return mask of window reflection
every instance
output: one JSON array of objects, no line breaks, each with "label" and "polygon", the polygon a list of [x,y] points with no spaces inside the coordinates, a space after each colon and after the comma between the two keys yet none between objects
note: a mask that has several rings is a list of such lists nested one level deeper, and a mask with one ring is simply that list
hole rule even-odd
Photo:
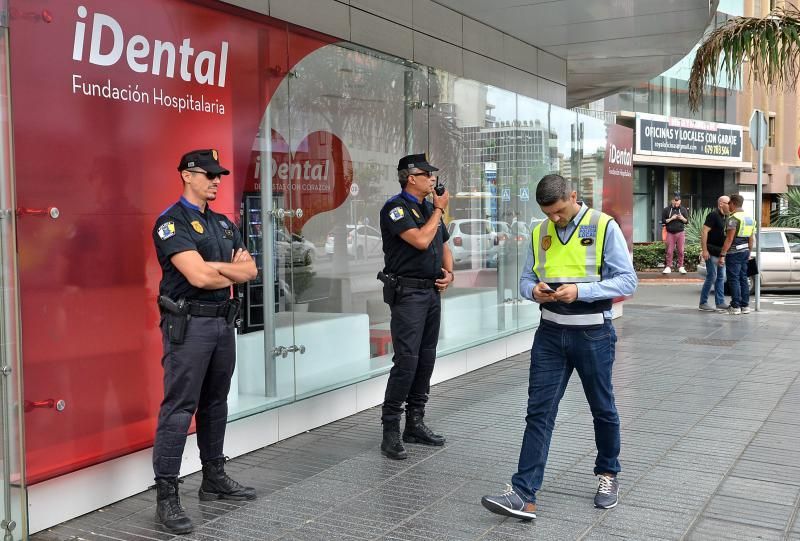
[{"label": "window reflection", "polygon": [[[492,86],[355,47],[328,44],[305,57],[280,84],[263,119],[263,133],[272,133],[269,144],[261,134],[257,152],[274,182],[263,182],[243,213],[265,216],[256,202],[270,200],[275,207],[313,211],[301,223],[292,217],[252,219],[249,232],[274,254],[262,259],[262,279],[249,294],[263,305],[262,322],[239,335],[238,387],[233,390],[232,416],[241,416],[382,374],[390,369],[392,353],[388,310],[375,274],[384,266],[378,215],[385,200],[400,191],[395,171],[398,158],[412,152],[428,152],[452,198],[444,219],[451,237],[448,243],[456,261],[456,283],[444,296],[439,355],[461,350],[538,324],[539,306],[518,296],[518,280],[530,246],[531,230],[544,218],[535,202],[536,185],[542,176],[555,171],[572,180],[588,203],[600,205],[606,126],[600,121]],[[286,163],[284,172],[304,170],[296,163],[320,158],[313,149],[340,143],[342,151],[330,155],[349,183],[346,197],[325,199],[328,208],[315,207],[305,188],[275,182],[277,163]],[[304,352],[280,356],[280,346],[304,345]],[[265,345],[274,342],[278,355],[265,355]]]}]

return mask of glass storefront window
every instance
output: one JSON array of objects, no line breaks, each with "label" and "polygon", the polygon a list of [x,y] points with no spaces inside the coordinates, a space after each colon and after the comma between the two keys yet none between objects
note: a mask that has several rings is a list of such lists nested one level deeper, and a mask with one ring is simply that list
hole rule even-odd
[{"label": "glass storefront window", "polygon": [[17,265],[16,234],[11,212],[15,205],[10,133],[8,61],[8,40],[7,29],[0,27],[0,126],[0,366],[4,367],[0,378],[0,525],[5,540],[27,539],[27,523],[26,484],[23,465],[23,437],[21,413],[29,407],[20,407],[22,377],[19,336],[19,299]]},{"label": "glass storefront window", "polygon": [[[652,168],[646,167],[634,167],[634,183],[633,187],[634,193],[633,220],[633,243],[654,241],[652,224],[655,216],[654,208],[655,182]],[[658,217],[660,220],[660,213]]]},{"label": "glass storefront window", "polygon": [[[153,249],[152,226],[158,214],[177,200],[181,185],[164,181],[187,146],[219,146],[222,164],[232,169],[211,208],[236,221],[260,271],[258,278],[234,290],[243,303],[242,326],[237,336],[237,366],[228,399],[233,420],[388,372],[392,356],[388,311],[375,273],[384,266],[378,213],[386,200],[400,191],[395,164],[405,154],[427,152],[451,194],[446,221],[457,262],[456,284],[444,297],[440,354],[462,350],[537,325],[539,306],[518,296],[519,273],[529,250],[531,229],[544,218],[534,200],[538,179],[550,172],[566,175],[589,203],[601,206],[604,133],[602,122],[505,90],[349,44],[272,19],[249,19],[243,11],[216,10],[208,3],[186,2],[175,8],[185,20],[214,21],[191,37],[204,52],[230,50],[228,78],[213,84],[127,70],[123,64],[112,80],[123,89],[140,83],[144,75],[160,103],[122,101],[72,89],[65,108],[67,85],[41,85],[42,72],[64,82],[75,76],[112,85],[107,66],[85,62],[41,64],[52,56],[51,32],[31,18],[16,18],[12,68],[17,194],[20,204],[39,209],[57,203],[62,212],[57,222],[41,217],[20,219],[15,240],[20,259],[20,295],[26,299],[22,316],[26,395],[39,402],[62,397],[68,406],[62,413],[41,409],[25,414],[27,481],[38,482],[150,447],[161,395],[162,347],[156,303],[161,272]],[[173,18],[148,18],[131,3],[109,3],[104,9],[135,31],[167,36]],[[165,105],[162,96],[190,93],[198,103],[191,111]],[[48,174],[55,161],[86,164],[86,170]],[[125,217],[123,227],[105,227],[111,209]],[[42,146],[57,154],[40,159]],[[74,258],[90,248],[92,258]]]}]

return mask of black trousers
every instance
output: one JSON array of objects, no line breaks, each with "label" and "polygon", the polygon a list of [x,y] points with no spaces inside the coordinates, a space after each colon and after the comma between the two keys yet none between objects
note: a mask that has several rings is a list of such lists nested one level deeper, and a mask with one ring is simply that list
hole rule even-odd
[{"label": "black trousers", "polygon": [[153,452],[153,465],[155,478],[170,478],[179,476],[182,456],[192,416],[196,414],[196,432],[201,461],[205,462],[223,457],[223,445],[227,419],[227,398],[235,365],[235,329],[221,317],[192,317],[188,323],[185,339],[182,344],[173,344],[168,340],[163,319],[161,324],[163,345],[164,395],[160,408]]},{"label": "black trousers", "polygon": [[391,308],[391,332],[394,350],[393,365],[389,375],[382,411],[382,423],[399,422],[403,412],[403,404],[406,403],[406,410],[423,412],[428,399],[431,377],[434,367],[440,325],[441,301],[439,293],[434,289],[423,289],[405,288]]}]

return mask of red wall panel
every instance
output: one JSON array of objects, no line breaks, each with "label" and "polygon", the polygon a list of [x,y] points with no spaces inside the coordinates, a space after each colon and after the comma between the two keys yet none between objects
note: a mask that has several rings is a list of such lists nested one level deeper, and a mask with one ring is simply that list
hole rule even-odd
[{"label": "red wall panel", "polygon": [[[32,209],[59,208],[59,219],[23,213],[17,222],[22,306],[24,389],[26,402],[65,399],[66,407],[62,413],[50,408],[35,408],[25,413],[27,482],[33,483],[151,445],[161,393],[160,338],[155,300],[161,275],[152,244],[151,231],[155,218],[180,196],[181,184],[176,168],[180,156],[189,149],[215,147],[233,174],[224,181],[214,209],[235,217],[259,121],[272,94],[292,63],[333,40],[219,3],[176,0],[105,1],[101,0],[11,0],[11,68],[14,151],[18,206]],[[119,25],[121,56],[112,66],[89,63],[93,27],[98,13],[114,20]],[[167,77],[165,57],[159,74],[151,73],[156,40],[173,43],[176,50],[175,75]],[[81,82],[148,95],[149,103],[84,94]],[[184,100],[187,96],[217,105],[217,112],[182,110],[155,101],[161,94]],[[202,51],[215,54],[215,84],[203,84],[194,77],[193,62],[203,57],[207,69],[210,56]],[[108,55],[117,46],[112,25],[103,26],[97,52]],[[126,52],[143,51],[142,40],[130,42],[138,34],[147,42],[151,55],[131,59],[133,66],[147,65],[144,74],[132,69]],[[185,57],[191,81],[181,78],[180,47],[188,37],[194,55]],[[78,61],[72,57],[81,22],[84,26],[83,53]],[[223,42],[228,43],[224,87],[218,84]],[[303,36],[289,55],[289,33]]]}]

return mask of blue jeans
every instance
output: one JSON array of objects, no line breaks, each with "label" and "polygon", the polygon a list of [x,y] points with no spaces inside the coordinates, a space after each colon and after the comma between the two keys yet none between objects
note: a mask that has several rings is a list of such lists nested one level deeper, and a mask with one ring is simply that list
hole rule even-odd
[{"label": "blue jeans", "polygon": [[704,283],[701,290],[700,299],[700,304],[706,304],[708,300],[711,287],[713,283],[714,285],[716,306],[724,305],[724,285],[726,274],[725,267],[719,267],[719,256],[710,255],[709,259],[705,261],[707,271]]},{"label": "blue jeans", "polygon": [[745,250],[741,252],[727,253],[725,265],[727,270],[731,295],[731,307],[738,308],[747,307],[749,303],[749,283],[747,274],[748,268],[749,250]]},{"label": "blue jeans", "polygon": [[611,378],[617,337],[609,319],[602,327],[587,329],[570,329],[543,320],[536,332],[531,353],[531,365],[529,379],[529,394],[525,428],[517,473],[512,476],[512,484],[515,491],[527,502],[535,502],[537,492],[541,486],[559,403],[564,393],[574,368],[578,373],[593,417],[597,454],[594,473],[618,473],[621,469],[618,458],[620,451],[620,425],[615,403]]}]

